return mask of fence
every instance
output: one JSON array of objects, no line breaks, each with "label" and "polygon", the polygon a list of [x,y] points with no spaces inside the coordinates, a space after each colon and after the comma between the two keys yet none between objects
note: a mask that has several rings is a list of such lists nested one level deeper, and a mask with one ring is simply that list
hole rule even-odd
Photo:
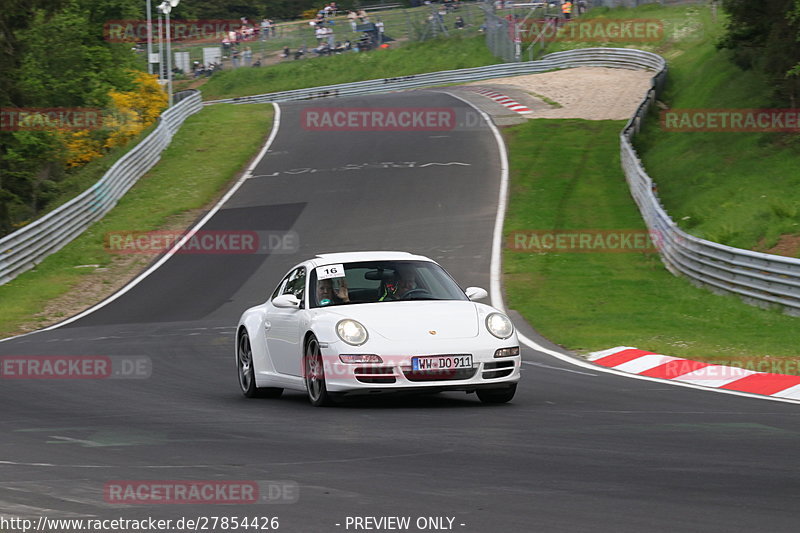
[{"label": "fence", "polygon": [[161,153],[170,143],[173,136],[187,117],[202,109],[201,96],[198,91],[186,91],[177,95],[175,101],[179,103],[163,113],[155,129],[141,142],[117,161],[91,188],[55,210],[18,230],[0,239],[0,286],[21,273],[34,267],[50,254],[62,248],[115,206],[117,202],[134,183],[159,161]]},{"label": "fence", "polygon": [[645,4],[658,3],[658,4],[672,6],[670,5],[691,4],[704,3],[708,0],[590,0],[590,5],[593,7],[609,7],[613,8],[620,7],[634,8]]},{"label": "fence", "polygon": [[[365,23],[374,23],[380,20],[384,26],[382,41],[394,46],[398,43],[424,41],[441,36],[463,35],[468,36],[477,35],[483,24],[483,13],[476,2],[463,3],[455,9],[445,7],[441,4],[432,4],[409,9],[401,8],[391,8],[393,4],[375,5],[368,11]],[[289,49],[288,58],[292,58],[298,50],[303,50],[305,58],[311,56],[318,43],[314,27],[309,24],[309,20],[276,23],[268,37],[259,35],[230,46],[223,46],[221,37],[218,43],[173,43],[172,50],[189,52],[190,62],[198,61],[207,64],[203,54],[203,47],[219,47],[222,68],[239,68],[251,66],[256,62],[265,65],[288,59],[282,57],[284,50]],[[334,44],[349,41],[354,46],[367,35],[361,25],[352,26],[343,10],[336,15],[326,19],[326,24],[333,32],[331,39]],[[459,30],[457,20],[460,16],[464,26]],[[246,48],[250,59],[246,62],[243,55]],[[234,48],[241,57],[234,61]]]},{"label": "fence", "polygon": [[524,25],[528,21],[544,21],[551,27],[558,24],[562,16],[559,4],[542,2],[513,4],[509,2],[507,8],[503,2],[486,1],[480,5],[485,17],[484,30],[486,37],[486,44],[490,52],[495,56],[507,62],[517,62],[523,60],[533,61],[544,53],[548,44],[546,40],[530,35],[522,35]]}]

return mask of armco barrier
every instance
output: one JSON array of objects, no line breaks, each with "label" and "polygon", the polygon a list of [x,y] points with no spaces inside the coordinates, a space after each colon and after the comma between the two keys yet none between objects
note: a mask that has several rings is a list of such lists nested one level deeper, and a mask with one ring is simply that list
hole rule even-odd
[{"label": "armco barrier", "polygon": [[[162,115],[157,127],[148,137],[122,158],[92,187],[66,204],[15,232],[0,239],[0,286],[42,261],[45,257],[63,247],[111,209],[128,189],[159,160],[160,155],[186,117],[198,111],[202,106],[200,94],[193,90],[190,95],[178,94],[174,100],[178,103]],[[657,70],[663,68],[663,59],[652,53],[626,49],[599,48],[555,53],[533,62],[498,65],[359,82],[208,102],[206,104],[226,102],[233,103],[277,102],[341,96],[383,93],[404,89],[489,79],[497,77],[518,75],[586,65],[641,69],[646,68]]]},{"label": "armco barrier", "polygon": [[621,162],[633,197],[650,231],[656,236],[654,240],[658,248],[663,262],[672,273],[684,275],[697,284],[706,286],[717,292],[730,293],[742,297],[746,302],[764,307],[778,305],[789,315],[800,316],[800,260],[735,248],[702,239],[682,231],[666,212],[654,191],[653,181],[646,173],[631,142],[649,106],[655,100],[655,91],[651,91],[637,112],[621,133]]},{"label": "armco barrier", "polygon": [[208,105],[222,103],[255,103],[292,101],[336,97],[355,96],[390,92],[400,90],[485,80],[499,77],[538,73],[567,68],[586,66],[639,69],[645,68],[660,71],[665,68],[664,60],[658,55],[638,50],[615,48],[587,48],[549,54],[536,61],[516,63],[507,63],[488,66],[388,78],[294,90],[204,102]]},{"label": "armco barrier", "polygon": [[[661,205],[654,191],[653,182],[644,169],[631,142],[664,83],[667,70],[665,59],[655,54],[632,49],[606,48],[587,48],[550,54],[537,61],[497,65],[319,87],[207,102],[205,104],[279,102],[383,93],[406,89],[467,82],[583,66],[655,70],[652,87],[620,134],[622,166],[632,194],[649,229],[655,236],[662,260],[671,272],[684,275],[694,282],[722,292],[736,294],[757,305],[779,305],[789,314],[800,315],[800,260],[728,247],[692,236],[680,230]],[[200,109],[200,96],[196,93],[166,113],[156,131],[122,159],[94,186],[85,193],[39,220],[0,240],[0,284],[4,283],[61,247],[109,210],[139,176],[155,164],[161,151],[186,117]]]},{"label": "armco barrier", "polygon": [[668,67],[663,58],[652,53],[631,49],[607,48],[588,48],[548,54],[538,61],[502,64],[482,67],[326,86],[215,101],[206,103],[228,102],[232,103],[277,102],[384,93],[398,90],[477,81],[499,77],[545,72],[551,70],[584,66],[655,70],[651,89],[621,133],[621,161],[631,192],[650,231],[654,233],[662,260],[671,273],[684,275],[697,284],[705,285],[716,291],[737,294],[749,302],[760,306],[779,305],[789,314],[800,315],[800,260],[734,248],[691,236],[680,229],[664,210],[654,192],[653,182],[644,169],[631,142],[664,83]]},{"label": "armco barrier", "polygon": [[50,254],[60,249],[80,234],[94,222],[102,218],[137,180],[157,163],[163,150],[169,145],[174,134],[187,117],[202,109],[201,94],[193,90],[188,96],[183,96],[179,103],[163,113],[155,129],[141,142],[117,161],[98,182],[72,200],[22,228],[0,239],[0,285],[12,280],[21,273],[32,268]]}]

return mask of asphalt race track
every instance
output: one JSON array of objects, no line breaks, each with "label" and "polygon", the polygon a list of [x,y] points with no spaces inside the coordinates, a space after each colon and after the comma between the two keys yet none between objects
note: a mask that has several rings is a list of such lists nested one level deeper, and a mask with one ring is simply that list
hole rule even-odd
[{"label": "asphalt race track", "polygon": [[[408,531],[418,531],[418,517],[450,517],[425,529],[471,532],[665,532],[798,531],[800,412],[797,405],[747,398],[627,378],[575,366],[525,348],[523,379],[512,404],[489,407],[463,392],[411,398],[371,398],[328,409],[311,408],[303,394],[288,391],[281,399],[248,400],[239,393],[233,355],[233,330],[241,310],[264,301],[288,267],[319,252],[379,249],[408,250],[438,259],[463,285],[489,286],[490,253],[500,180],[500,159],[494,137],[486,124],[473,123],[448,131],[310,131],[301,124],[302,106],[449,108],[466,121],[470,110],[465,103],[440,92],[417,92],[281,106],[281,126],[268,155],[204,229],[294,232],[299,247],[267,254],[178,254],[110,305],[66,326],[0,343],[0,355],[147,356],[153,367],[147,379],[0,380],[0,516],[25,518],[278,517],[280,532],[367,531],[353,527],[352,517],[412,517]],[[103,487],[116,480],[238,480],[296,491],[261,504],[117,505],[106,500]],[[536,334],[517,318],[517,326],[530,338]]]}]

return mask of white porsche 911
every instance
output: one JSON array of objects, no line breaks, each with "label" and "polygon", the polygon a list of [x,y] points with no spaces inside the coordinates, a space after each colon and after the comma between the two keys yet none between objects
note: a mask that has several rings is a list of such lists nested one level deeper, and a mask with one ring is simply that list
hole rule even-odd
[{"label": "white porsche 911", "polygon": [[279,397],[285,389],[306,391],[313,406],[328,405],[346,395],[399,391],[458,391],[475,392],[484,403],[504,403],[513,399],[520,376],[521,357],[516,332],[508,317],[493,307],[472,301],[488,296],[485,290],[475,287],[463,290],[444,269],[431,259],[402,252],[354,252],[319,255],[296,266],[285,275],[266,302],[244,311],[237,327],[235,351],[240,388],[247,397]]}]

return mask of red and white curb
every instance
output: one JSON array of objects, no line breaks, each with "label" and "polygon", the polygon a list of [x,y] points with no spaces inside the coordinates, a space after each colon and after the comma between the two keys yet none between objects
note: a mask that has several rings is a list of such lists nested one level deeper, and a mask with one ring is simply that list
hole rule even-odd
[{"label": "red and white curb", "polygon": [[491,90],[479,88],[468,88],[470,90],[487,97],[497,102],[511,110],[521,114],[528,114],[533,113],[531,109],[525,106],[505,95]]},{"label": "red and white curb", "polygon": [[618,347],[590,354],[588,360],[598,365],[620,371],[648,377],[676,381],[701,386],[788,399],[800,400],[800,376],[754,371],[743,368],[712,364],[664,355],[628,347]]}]

